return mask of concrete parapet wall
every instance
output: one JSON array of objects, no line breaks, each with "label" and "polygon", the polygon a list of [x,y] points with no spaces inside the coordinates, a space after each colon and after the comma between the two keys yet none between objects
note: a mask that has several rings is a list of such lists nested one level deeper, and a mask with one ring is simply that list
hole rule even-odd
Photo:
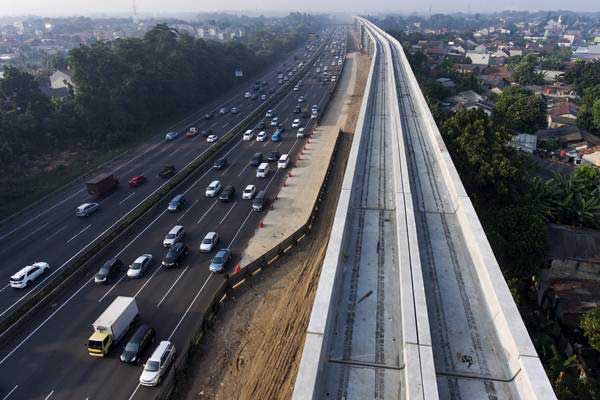
[{"label": "concrete parapet wall", "polygon": [[311,314],[300,365],[293,392],[293,399],[316,399],[322,367],[327,357],[328,339],[325,333],[329,327],[333,325],[336,301],[342,279],[338,278],[342,271],[339,267],[342,255],[342,247],[348,231],[347,218],[356,170],[356,166],[360,148],[364,146],[362,133],[364,128],[364,122],[374,82],[373,77],[376,57],[379,57],[374,38],[368,31],[366,35],[361,34],[363,48],[372,58],[370,69],[345,173],[332,229]]},{"label": "concrete parapet wall", "polygon": [[473,261],[486,304],[494,323],[494,328],[500,340],[511,376],[508,379],[512,394],[515,399],[556,399],[555,395],[508,287],[469,197],[468,197],[419,86],[401,46],[398,41],[374,25],[368,24],[382,35],[396,48],[407,73],[408,83],[414,96],[417,108],[422,117],[434,148],[434,152],[451,195],[452,200],[469,253]]}]

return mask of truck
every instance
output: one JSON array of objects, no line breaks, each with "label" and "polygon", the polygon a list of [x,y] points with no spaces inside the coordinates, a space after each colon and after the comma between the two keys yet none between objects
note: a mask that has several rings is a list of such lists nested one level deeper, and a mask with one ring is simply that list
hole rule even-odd
[{"label": "truck", "polygon": [[103,173],[85,182],[89,194],[97,198],[101,197],[111,192],[119,183],[118,178],[114,174],[110,173]]},{"label": "truck", "polygon": [[121,340],[134,324],[139,316],[139,310],[134,297],[118,296],[97,319],[92,325],[94,331],[89,338],[87,347],[90,355],[96,357],[104,357],[108,352],[112,344]]}]

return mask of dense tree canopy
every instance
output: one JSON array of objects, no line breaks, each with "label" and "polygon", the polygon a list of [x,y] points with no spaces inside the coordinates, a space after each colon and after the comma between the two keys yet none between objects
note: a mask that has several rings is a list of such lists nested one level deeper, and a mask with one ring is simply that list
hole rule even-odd
[{"label": "dense tree canopy", "polygon": [[585,61],[581,60],[576,62],[574,68],[570,69],[565,75],[565,81],[576,85],[576,89],[581,93],[587,88],[597,85],[600,85],[600,61],[596,60],[592,61]]},{"label": "dense tree canopy", "polygon": [[537,130],[545,127],[546,123],[545,115],[546,111],[546,104],[543,98],[528,91],[518,86],[508,86],[498,97],[493,112],[493,117],[496,124],[505,126],[509,129],[525,133],[533,133]]}]

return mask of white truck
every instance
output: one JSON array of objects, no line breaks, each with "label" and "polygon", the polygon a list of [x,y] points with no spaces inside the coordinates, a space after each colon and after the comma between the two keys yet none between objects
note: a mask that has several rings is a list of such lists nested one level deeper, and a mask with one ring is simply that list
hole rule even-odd
[{"label": "white truck", "polygon": [[92,325],[94,331],[88,341],[88,351],[91,356],[102,357],[107,354],[112,344],[119,341],[133,325],[139,314],[139,310],[136,302],[133,297],[118,296],[98,318]]}]

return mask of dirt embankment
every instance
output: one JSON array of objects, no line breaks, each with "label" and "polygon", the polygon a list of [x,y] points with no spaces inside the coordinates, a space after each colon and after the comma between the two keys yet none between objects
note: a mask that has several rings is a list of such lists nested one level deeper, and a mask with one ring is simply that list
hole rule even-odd
[{"label": "dirt embankment", "polygon": [[212,328],[204,338],[198,351],[192,357],[188,382],[181,386],[173,398],[193,400],[204,399],[290,399],[299,364],[307,326],[334,216],[347,160],[367,78],[370,60],[364,55],[357,52],[357,34],[349,36],[348,53],[357,69],[354,87],[338,94],[346,97],[344,102],[346,117],[324,198],[310,234],[291,251],[240,287],[225,303],[215,320]]}]

